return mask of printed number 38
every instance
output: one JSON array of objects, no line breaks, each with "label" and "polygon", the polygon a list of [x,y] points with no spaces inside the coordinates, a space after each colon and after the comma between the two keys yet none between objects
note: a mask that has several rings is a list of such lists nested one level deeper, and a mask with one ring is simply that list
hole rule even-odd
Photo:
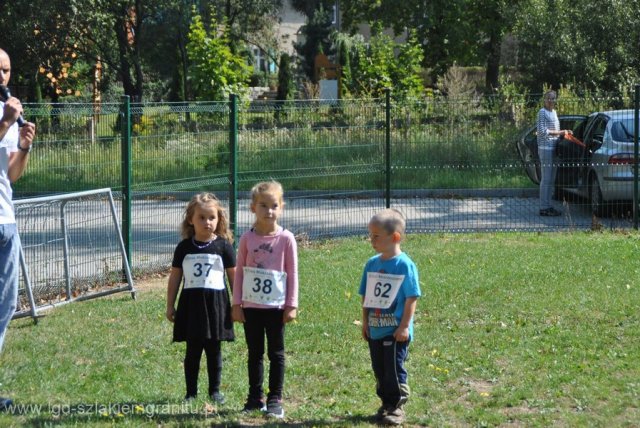
[{"label": "printed number 38", "polygon": [[377,297],[389,298],[389,293],[392,287],[390,283],[388,283],[382,284],[381,282],[377,282],[375,285],[374,292],[374,296]]},{"label": "printed number 38", "polygon": [[254,278],[254,286],[252,289],[253,292],[257,293],[261,291],[261,289],[263,294],[270,294],[272,290],[272,280],[266,278],[263,282],[260,278],[255,277],[257,278]]}]

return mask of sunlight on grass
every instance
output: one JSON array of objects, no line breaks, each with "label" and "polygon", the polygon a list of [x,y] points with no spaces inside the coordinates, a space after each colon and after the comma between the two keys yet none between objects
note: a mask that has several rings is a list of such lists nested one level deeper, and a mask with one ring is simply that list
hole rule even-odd
[{"label": "sunlight on grass", "polygon": [[[409,426],[491,426],[511,424],[518,426],[634,426],[640,419],[637,403],[640,392],[640,298],[638,254],[640,237],[637,233],[576,233],[556,234],[409,235],[402,248],[414,259],[420,272],[422,292],[416,314],[415,337],[407,364],[412,395],[406,407]],[[185,344],[171,344],[171,326],[164,318],[164,278],[144,287],[134,302],[128,294],[59,307],[35,324],[27,319],[12,321],[2,356],[0,392],[29,408],[21,414],[0,415],[0,425],[87,425],[162,426],[258,425],[268,422],[260,416],[239,413],[247,393],[246,350],[242,328],[236,325],[237,341],[223,345],[224,366],[222,388],[228,403],[217,409],[200,396],[194,403],[183,404],[184,384],[182,365]],[[360,335],[360,297],[357,292],[362,266],[373,250],[364,238],[353,238],[312,244],[300,250],[300,306],[298,322],[286,326],[287,370],[285,381],[286,422],[307,425],[371,426],[378,403],[367,347]],[[207,391],[204,361],[200,375],[200,391]]]}]

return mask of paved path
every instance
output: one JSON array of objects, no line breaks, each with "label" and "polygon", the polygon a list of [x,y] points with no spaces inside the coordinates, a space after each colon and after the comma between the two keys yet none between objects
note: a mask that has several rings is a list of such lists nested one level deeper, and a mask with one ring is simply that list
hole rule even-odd
[{"label": "paved path", "polygon": [[[408,233],[588,230],[595,226],[608,229],[629,228],[633,225],[629,219],[593,219],[585,203],[558,204],[565,214],[559,217],[539,217],[538,212],[538,199],[523,197],[482,197],[452,198],[410,198],[392,199],[391,206],[403,212],[408,220]],[[121,269],[122,261],[107,201],[88,201],[68,204],[66,210],[66,223],[71,258],[69,267],[72,277],[85,278],[85,283],[98,282],[106,278],[119,279],[113,272]],[[353,198],[331,199],[296,197],[288,199],[280,223],[302,238],[315,239],[367,234],[366,225],[371,216],[385,205],[382,198]],[[132,263],[135,271],[162,270],[168,268],[176,243],[180,240],[179,229],[185,202],[176,200],[134,200],[132,210]],[[60,212],[59,208],[48,206],[29,207],[20,205],[18,209],[18,222],[33,288],[49,290],[64,287],[64,259]],[[241,198],[237,230],[241,233],[251,226],[253,216],[248,209],[249,201]]]}]

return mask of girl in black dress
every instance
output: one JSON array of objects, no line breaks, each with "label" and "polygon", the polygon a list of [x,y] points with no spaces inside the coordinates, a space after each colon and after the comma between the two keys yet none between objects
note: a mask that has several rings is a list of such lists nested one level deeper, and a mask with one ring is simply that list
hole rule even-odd
[{"label": "girl in black dress", "polygon": [[[175,249],[168,285],[166,318],[174,324],[173,341],[178,342],[186,341],[186,353],[184,361],[184,369],[186,384],[186,400],[197,397],[197,384],[200,362],[203,350],[207,357],[207,368],[209,380],[209,396],[215,403],[224,404],[224,397],[220,391],[222,362],[221,349],[221,341],[234,341],[234,334],[231,316],[228,286],[233,287],[235,268],[235,253],[231,243],[233,239],[225,211],[215,196],[209,193],[201,193],[194,196],[185,209],[181,230],[183,239]],[[176,310],[175,303],[181,281],[183,285]]]}]

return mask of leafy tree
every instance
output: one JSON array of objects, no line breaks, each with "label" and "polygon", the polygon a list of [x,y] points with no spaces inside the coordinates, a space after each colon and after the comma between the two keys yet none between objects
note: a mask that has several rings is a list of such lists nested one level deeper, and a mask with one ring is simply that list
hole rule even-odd
[{"label": "leafy tree", "polygon": [[321,3],[318,9],[314,11],[312,15],[308,17],[307,23],[299,30],[305,40],[301,43],[295,43],[294,47],[300,58],[300,67],[302,74],[310,80],[315,82],[315,58],[318,53],[323,53],[328,56],[333,54],[332,44],[330,37],[334,30],[332,26],[332,16],[329,10],[324,9]]},{"label": "leafy tree", "polygon": [[470,29],[472,40],[477,40],[477,57],[486,66],[485,83],[487,90],[496,90],[500,85],[500,70],[502,46],[505,36],[512,31],[517,16],[518,6],[521,0],[469,0],[467,7],[470,13],[469,18],[472,25]]},{"label": "leafy tree", "polygon": [[351,36],[345,33],[339,32],[335,32],[332,36],[332,42],[338,54],[338,61],[341,68],[341,86],[342,96],[347,97],[350,95],[350,88],[354,87],[352,68],[352,64],[354,60],[353,56],[356,55],[357,47],[364,45],[364,38],[358,34]]},{"label": "leafy tree", "polygon": [[199,14],[195,14],[191,24],[188,36],[187,50],[191,65],[189,70],[195,92],[198,99],[214,100],[226,100],[231,93],[242,95],[246,93],[248,81],[251,73],[251,68],[243,57],[236,55],[231,51],[228,37],[229,31],[226,25],[219,25],[213,17],[209,26],[210,30],[206,31],[202,18]]},{"label": "leafy tree", "polygon": [[407,34],[407,30],[411,30],[422,49],[423,66],[430,70],[433,79],[442,74],[455,62],[467,64],[477,62],[477,51],[474,45],[476,38],[469,33],[473,30],[470,11],[467,4],[468,0],[435,0],[426,2],[422,0],[408,0],[399,2],[395,0],[340,0],[344,28],[354,32],[359,24],[366,23],[373,25],[379,24],[383,27],[392,29],[395,35]]},{"label": "leafy tree", "polygon": [[640,6],[638,0],[621,1],[609,0],[573,2],[566,0],[558,0],[554,2],[543,0],[530,0],[522,5],[515,30],[519,43],[519,65],[528,86],[534,90],[540,91],[545,83],[557,88],[562,84],[573,83],[579,87],[587,89],[602,89],[608,91],[620,91],[622,86],[629,85],[638,79],[639,59],[637,53],[637,42],[640,35],[640,18],[637,12]]},{"label": "leafy tree", "polygon": [[421,49],[412,33],[407,42],[399,44],[394,42],[389,35],[385,34],[377,26],[368,44],[363,43],[355,45],[355,59],[351,67],[352,82],[349,88],[354,95],[382,97],[386,89],[392,89],[394,98],[401,99],[420,96],[422,94],[423,86],[420,74],[422,55]]},{"label": "leafy tree", "polygon": [[281,100],[283,101],[291,99],[293,97],[295,88],[293,75],[291,67],[291,58],[287,53],[283,53],[280,58],[278,73],[278,79],[277,100]]},{"label": "leafy tree", "polygon": [[[28,8],[18,2],[4,2],[0,19],[0,25],[3,29],[2,46],[11,56],[13,72],[12,84],[30,86],[30,98],[38,100],[41,92],[40,83],[46,89],[48,94],[56,99],[68,89],[75,93],[78,88],[77,83],[72,81],[78,70],[78,47],[74,42],[71,23],[74,13],[71,3],[59,1],[32,0]],[[71,70],[75,64],[77,70]]]},{"label": "leafy tree", "polygon": [[313,18],[316,12],[320,10],[329,11],[335,6],[336,2],[335,0],[289,0],[292,7],[299,12],[303,14],[308,18]]}]

